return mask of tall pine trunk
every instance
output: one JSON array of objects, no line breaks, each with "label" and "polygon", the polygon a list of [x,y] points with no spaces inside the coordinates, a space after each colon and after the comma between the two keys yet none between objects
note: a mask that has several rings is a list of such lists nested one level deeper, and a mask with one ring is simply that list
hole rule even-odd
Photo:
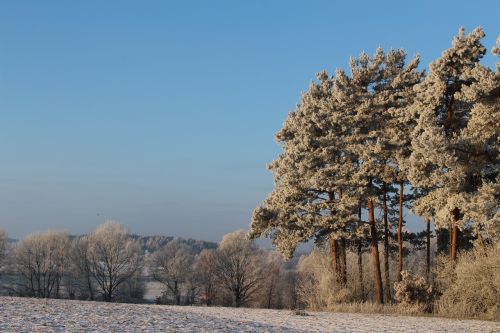
[{"label": "tall pine trunk", "polygon": [[346,249],[346,241],[344,237],[343,236],[340,240],[340,251],[339,255],[340,259],[339,261],[340,263],[340,282],[344,287],[347,283],[347,276]]},{"label": "tall pine trunk", "polygon": [[[457,224],[459,212],[457,207],[451,212],[452,218],[450,225],[450,256],[453,261],[455,261],[457,256],[457,248],[458,228]],[[453,118],[454,112],[453,106],[454,102],[454,93],[456,90],[448,94],[447,98],[447,102],[445,106],[447,114],[447,121],[445,124],[445,128],[448,133],[448,136],[451,137],[456,129],[455,124],[455,119]]]},{"label": "tall pine trunk", "polygon": [[[335,281],[340,284],[340,274],[339,267],[340,269],[339,256],[339,245],[336,238],[332,234],[331,239],[331,246],[332,266],[335,277]],[[334,215],[334,211],[333,207],[335,198],[335,196],[334,192],[329,192],[328,194],[330,202],[331,202],[332,208],[330,209],[331,215]]]},{"label": "tall pine trunk", "polygon": [[371,238],[372,250],[372,256],[373,276],[376,287],[376,298],[378,304],[384,304],[383,294],[383,290],[381,274],[378,247],[377,232],[375,224],[374,211],[374,204],[372,199],[368,199],[368,203],[369,221]]},{"label": "tall pine trunk", "polygon": [[361,298],[364,303],[365,299],[365,295],[363,277],[363,272],[362,253],[362,241],[363,240],[359,239],[357,249],[357,253],[358,259],[357,257],[358,271],[358,275],[360,287]]},{"label": "tall pine trunk", "polygon": [[403,213],[404,191],[404,181],[401,180],[399,184],[400,185],[399,194],[399,210],[398,229],[397,233],[398,241],[398,258],[399,262],[398,269],[398,281],[401,281],[401,273],[403,269],[403,244],[402,233],[403,217]]},{"label": "tall pine trunk", "polygon": [[[347,284],[347,273],[346,252],[346,241],[344,237],[341,237],[340,239],[339,264],[340,282],[343,287]],[[339,199],[341,202],[343,194],[342,188],[339,188]]]},{"label": "tall pine trunk", "polygon": [[449,227],[449,247],[448,245],[449,255],[451,259],[453,256],[453,233],[454,229],[453,226],[453,222],[450,222]]},{"label": "tall pine trunk", "polygon": [[[362,249],[362,241],[361,237],[358,241],[357,248],[357,253],[358,275],[360,287],[361,298],[364,303],[365,300],[365,294],[363,276],[363,270]],[[358,219],[360,224],[362,224],[362,211],[361,204],[359,204],[358,215]]]},{"label": "tall pine trunk", "polygon": [[451,249],[451,258],[454,262],[455,261],[457,257],[458,247],[458,242],[457,244],[458,236],[458,227],[457,225],[459,212],[457,208],[455,208],[452,214],[453,218],[452,227],[453,227],[453,231]]},{"label": "tall pine trunk", "polygon": [[388,219],[387,196],[387,186],[385,182],[383,184],[383,212],[384,234],[384,262],[385,294],[386,302],[390,302],[391,298],[391,290],[389,264],[389,234]]},{"label": "tall pine trunk", "polygon": [[335,278],[335,281],[339,283],[340,282],[339,269],[338,250],[338,246],[337,241],[332,235],[331,240],[331,250],[332,262],[332,266]]},{"label": "tall pine trunk", "polygon": [[426,273],[427,281],[429,284],[430,280],[430,267],[431,263],[430,252],[430,239],[431,235],[430,224],[430,219],[427,219],[426,224],[427,222],[426,245]]}]

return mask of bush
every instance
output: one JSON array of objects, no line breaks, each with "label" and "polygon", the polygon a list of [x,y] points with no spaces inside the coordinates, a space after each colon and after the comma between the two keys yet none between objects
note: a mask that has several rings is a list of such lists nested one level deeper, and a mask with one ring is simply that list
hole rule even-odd
[{"label": "bush", "polygon": [[399,304],[400,310],[405,313],[415,314],[425,312],[432,312],[433,291],[432,287],[427,284],[425,278],[417,275],[413,275],[407,271],[402,271],[402,277],[401,281],[394,284],[396,293],[395,297]]},{"label": "bush", "polygon": [[298,288],[298,296],[301,303],[308,309],[316,311],[326,310],[339,303],[347,303],[355,301],[355,297],[350,285],[342,286],[336,281],[332,266],[332,262],[330,253],[326,253],[320,249],[314,249],[309,255],[301,257],[298,264],[299,281]]},{"label": "bush", "polygon": [[436,303],[438,315],[454,317],[471,317],[496,320],[500,320],[500,245],[478,249],[460,254],[456,264],[445,259],[441,259],[439,266],[437,269],[436,284],[441,295],[440,299]]}]

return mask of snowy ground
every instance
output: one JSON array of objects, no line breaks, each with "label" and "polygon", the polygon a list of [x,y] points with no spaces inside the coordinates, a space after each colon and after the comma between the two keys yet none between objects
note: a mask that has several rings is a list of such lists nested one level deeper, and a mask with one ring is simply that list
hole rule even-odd
[{"label": "snowy ground", "polygon": [[306,316],[296,315],[287,310],[240,309],[209,307],[184,307],[149,305],[117,304],[61,300],[44,300],[24,298],[0,297],[0,332],[7,332],[212,332],[500,332],[500,323],[491,322],[418,317],[402,317],[379,315],[333,313],[317,313],[311,312]]}]

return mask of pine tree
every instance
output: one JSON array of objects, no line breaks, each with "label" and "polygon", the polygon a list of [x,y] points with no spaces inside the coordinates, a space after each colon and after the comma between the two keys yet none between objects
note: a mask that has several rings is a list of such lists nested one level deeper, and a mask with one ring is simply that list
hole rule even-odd
[{"label": "pine tree", "polygon": [[[393,184],[398,184],[399,204],[398,233],[399,273],[403,267],[402,211],[405,199],[405,184],[409,178],[414,186],[415,209],[427,222],[429,236],[430,219],[434,219],[436,226],[441,229],[451,223],[451,257],[456,258],[458,229],[473,223],[478,236],[490,237],[498,223],[498,131],[499,75],[480,65],[479,61],[486,51],[479,41],[484,35],[479,28],[468,36],[464,36],[463,30],[443,56],[432,64],[429,76],[422,82],[423,73],[417,71],[418,56],[406,65],[406,53],[402,50],[384,52],[379,48],[373,57],[363,54],[350,62],[350,75],[339,69],[333,78],[323,72],[318,75],[318,83],[312,83],[294,112],[290,113],[277,138],[284,151],[270,166],[275,178],[275,189],[254,213],[249,237],[271,236],[273,243],[289,258],[299,243],[312,239],[331,240],[332,264],[340,283],[346,283],[346,240],[361,235],[368,224],[372,245],[372,260],[377,302],[382,303],[384,299],[378,247],[378,239],[375,212],[377,205],[383,212],[385,298],[390,301],[389,259],[389,214],[388,201],[392,202]],[[368,223],[362,221],[360,211],[365,207],[368,211]]]},{"label": "pine tree", "polygon": [[262,205],[255,209],[250,230],[250,237],[269,236],[273,239],[273,243],[286,257],[290,257],[298,244],[314,237],[317,241],[332,240],[332,265],[341,284],[346,282],[345,238],[354,235],[359,222],[355,214],[359,203],[348,188],[346,179],[350,174],[352,160],[344,150],[343,131],[347,130],[344,117],[332,96],[333,80],[325,72],[318,74],[318,84],[312,83],[308,92],[302,95],[301,101],[294,112],[290,113],[283,127],[277,134],[277,139],[283,148],[283,153],[269,167],[275,178],[275,188]]},{"label": "pine tree", "polygon": [[[331,238],[332,264],[342,284],[346,281],[346,240],[362,234],[367,223],[372,243],[372,261],[378,301],[383,304],[383,292],[378,249],[378,240],[375,216],[375,205],[382,193],[385,208],[390,185],[401,171],[397,164],[399,157],[405,154],[409,143],[390,137],[405,135],[401,130],[389,130],[390,126],[409,127],[401,125],[399,111],[409,103],[411,87],[420,80],[421,74],[417,72],[418,57],[405,66],[406,53],[402,50],[390,51],[386,55],[380,48],[372,58],[365,54],[350,62],[351,76],[338,69],[334,78],[329,78],[325,72],[318,75],[318,84],[312,83],[308,92],[304,94],[296,111],[290,113],[277,138],[283,147],[283,153],[269,166],[275,176],[275,188],[263,204],[254,211],[250,234],[251,238],[263,235],[271,236],[275,245],[289,257],[298,244],[312,238],[320,239]],[[384,215],[386,261],[385,265],[386,299],[390,301],[389,261],[389,238],[387,214]],[[368,208],[369,223],[362,222],[358,214],[359,208]]]},{"label": "pine tree", "polygon": [[[417,70],[419,63],[419,55],[415,56],[409,63],[405,65],[406,53],[402,50],[390,51],[387,54],[384,64],[383,80],[388,83],[382,90],[380,103],[384,111],[384,122],[382,126],[383,135],[385,142],[382,154],[384,158],[385,168],[382,181],[384,234],[384,249],[385,257],[384,261],[386,288],[390,288],[388,259],[389,255],[389,241],[387,196],[389,192],[397,192],[389,182],[395,182],[398,188],[399,199],[398,218],[398,255],[399,259],[398,272],[398,280],[400,279],[403,263],[403,248],[402,227],[404,222],[403,217],[403,208],[406,201],[404,191],[405,186],[408,182],[406,161],[411,152],[411,133],[416,123],[416,115],[410,112],[408,107],[413,103],[415,93],[412,88],[423,79],[424,73]],[[387,291],[388,299],[390,296]]]},{"label": "pine tree", "polygon": [[498,195],[498,180],[499,84],[499,76],[479,63],[486,51],[481,43],[484,33],[479,27],[466,36],[462,28],[449,49],[443,52],[442,56],[431,64],[429,75],[416,88],[417,95],[411,108],[419,115],[417,126],[413,132],[412,151],[409,162],[409,176],[413,185],[426,189],[426,194],[415,201],[414,211],[426,219],[434,217],[437,228],[450,228],[450,257],[456,260],[458,231],[473,222],[477,233],[498,221]]},{"label": "pine tree", "polygon": [[[419,63],[419,55],[415,56],[409,63],[405,65],[406,53],[402,50],[388,52],[384,67],[384,81],[388,82],[388,86],[384,90],[382,106],[386,110],[385,123],[382,128],[386,143],[384,149],[385,159],[385,169],[383,173],[383,194],[387,194],[386,183],[390,178],[397,185],[398,191],[394,187],[390,187],[394,193],[398,193],[398,255],[399,259],[398,272],[398,280],[401,276],[403,257],[403,246],[402,227],[404,222],[403,217],[403,211],[406,199],[404,189],[407,182],[407,169],[404,162],[411,152],[410,134],[416,122],[414,115],[408,112],[408,106],[413,103],[414,96],[413,87],[422,80],[424,73],[417,70]],[[389,242],[387,222],[387,199],[383,199],[385,237],[384,248],[386,257],[389,257]],[[390,286],[387,261],[386,264],[386,288]]]},{"label": "pine tree", "polygon": [[409,143],[406,138],[412,123],[403,121],[407,118],[403,110],[412,100],[412,86],[419,82],[422,74],[417,71],[418,57],[414,58],[409,64],[405,64],[406,54],[403,50],[391,50],[386,54],[379,48],[373,57],[363,54],[358,58],[350,61],[351,77],[340,71],[337,74],[338,87],[334,92],[341,103],[348,120],[348,125],[351,129],[346,140],[350,154],[356,156],[357,166],[352,175],[352,188],[356,189],[359,197],[367,204],[372,243],[372,258],[374,277],[377,288],[377,300],[383,302],[380,268],[378,256],[377,233],[375,222],[375,206],[380,197],[384,228],[384,249],[385,297],[389,302],[391,285],[389,278],[389,258],[388,195],[391,190],[391,185],[396,179],[404,177],[403,169],[397,165],[403,156],[408,155]]}]

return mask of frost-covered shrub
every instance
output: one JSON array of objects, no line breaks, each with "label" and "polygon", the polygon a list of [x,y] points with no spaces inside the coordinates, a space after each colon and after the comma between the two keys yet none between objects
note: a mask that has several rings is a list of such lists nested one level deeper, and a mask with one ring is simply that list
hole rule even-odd
[{"label": "frost-covered shrub", "polygon": [[402,277],[401,281],[394,284],[395,292],[395,298],[399,303],[399,307],[402,312],[410,313],[432,312],[432,307],[433,291],[432,287],[427,284],[425,278],[417,275],[413,275],[407,271],[402,271]]},{"label": "frost-covered shrub", "polygon": [[300,300],[308,309],[315,310],[325,310],[330,308],[335,304],[350,302],[355,301],[354,296],[349,284],[344,287],[337,283],[331,264],[331,256],[319,249],[315,249],[307,256],[301,257],[297,267],[299,274],[298,295]]},{"label": "frost-covered shrub", "polygon": [[455,317],[476,317],[496,320],[500,320],[500,245],[479,249],[464,253],[460,255],[456,264],[447,260],[441,259],[437,270],[436,283],[441,296],[436,303],[437,309],[437,313],[441,315]]}]

